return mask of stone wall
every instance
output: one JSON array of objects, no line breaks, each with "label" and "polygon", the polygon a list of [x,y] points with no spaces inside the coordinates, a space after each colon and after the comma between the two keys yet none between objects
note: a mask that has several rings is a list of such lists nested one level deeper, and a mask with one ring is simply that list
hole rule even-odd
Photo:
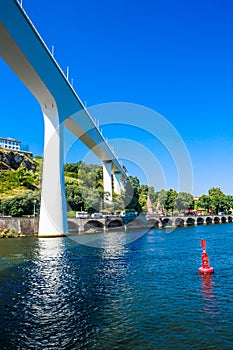
[{"label": "stone wall", "polygon": [[18,232],[29,236],[38,234],[39,219],[37,218],[23,218],[5,217],[1,217],[0,220],[0,230],[9,229],[13,229]]}]

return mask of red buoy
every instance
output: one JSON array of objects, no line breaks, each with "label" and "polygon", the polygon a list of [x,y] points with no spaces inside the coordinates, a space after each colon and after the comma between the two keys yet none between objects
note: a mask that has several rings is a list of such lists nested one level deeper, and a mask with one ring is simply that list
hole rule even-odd
[{"label": "red buoy", "polygon": [[201,245],[203,249],[202,252],[202,266],[198,269],[199,273],[203,273],[204,274],[208,273],[212,273],[214,272],[214,268],[210,266],[209,261],[209,259],[206,250],[206,242],[205,240],[201,240]]}]

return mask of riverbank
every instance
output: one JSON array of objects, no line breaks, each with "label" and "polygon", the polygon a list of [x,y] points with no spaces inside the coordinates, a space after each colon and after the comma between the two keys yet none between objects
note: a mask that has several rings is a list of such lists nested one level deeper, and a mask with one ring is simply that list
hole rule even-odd
[{"label": "riverbank", "polygon": [[[142,229],[147,230],[153,228],[174,228],[206,225],[225,224],[233,222],[233,215],[212,215],[192,217],[172,216],[165,216],[161,217],[150,215],[145,216],[139,216],[130,221],[120,217],[112,217],[96,219],[90,218],[83,219],[77,218],[68,218],[68,231],[73,234],[78,234],[98,232],[107,232],[119,230],[122,231],[127,231],[133,229]],[[28,236],[38,236],[39,222],[39,217],[30,217],[26,218],[20,217],[0,217],[0,238]]]},{"label": "riverbank", "polygon": [[30,218],[14,217],[1,217],[0,220],[0,238],[5,238],[9,237],[10,238],[26,236],[38,236],[39,218],[34,218],[28,217]]}]

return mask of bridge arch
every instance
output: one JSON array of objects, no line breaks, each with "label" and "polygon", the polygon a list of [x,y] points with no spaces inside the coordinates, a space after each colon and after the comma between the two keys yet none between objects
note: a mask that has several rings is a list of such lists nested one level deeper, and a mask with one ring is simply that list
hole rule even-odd
[{"label": "bridge arch", "polygon": [[200,217],[197,217],[196,221],[197,225],[203,225],[204,223],[204,218]]},{"label": "bridge arch", "polygon": [[184,219],[183,219],[179,217],[175,219],[175,226],[178,227],[183,227],[184,225]]},{"label": "bridge arch", "polygon": [[186,222],[187,226],[191,226],[195,224],[195,219],[190,217],[188,218],[187,218]]},{"label": "bridge arch", "polygon": [[104,224],[101,222],[97,220],[91,220],[87,221],[84,225],[83,230],[84,228],[84,233],[85,231],[96,230],[104,230]]},{"label": "bridge arch", "polygon": [[79,232],[80,227],[79,226],[77,222],[76,221],[72,221],[70,218],[68,221],[68,228],[69,232]]},{"label": "bridge arch", "polygon": [[207,225],[210,224],[212,224],[212,218],[208,216],[208,218],[207,216],[205,221]]},{"label": "bridge arch", "polygon": [[227,221],[227,217],[223,216],[221,218],[221,223],[226,223]]},{"label": "bridge arch", "polygon": [[173,220],[171,218],[167,217],[161,219],[162,227],[172,226],[173,224]]},{"label": "bridge arch", "polygon": [[120,228],[124,227],[124,224],[122,220],[120,219],[116,219],[112,220],[106,223],[106,227],[107,229]]}]

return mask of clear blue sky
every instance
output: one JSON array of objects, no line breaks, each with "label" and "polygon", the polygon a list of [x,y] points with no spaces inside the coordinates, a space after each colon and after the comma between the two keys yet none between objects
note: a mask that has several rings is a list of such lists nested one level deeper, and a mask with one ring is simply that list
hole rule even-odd
[{"label": "clear blue sky", "polygon": [[[233,4],[231,0],[198,0],[194,1],[174,0],[115,1],[77,0],[68,0],[64,1],[46,0],[35,1],[23,0],[23,6],[49,48],[55,46],[55,57],[64,71],[69,65],[69,76],[74,79],[74,86],[79,96],[89,106],[109,102],[127,102],[141,105],[153,109],[165,117],[176,129],[185,143],[191,158],[194,177],[193,195],[199,195],[206,193],[210,187],[219,187],[227,194],[233,194],[233,144],[232,140],[233,128]],[[23,85],[14,75],[4,62],[0,61],[1,91],[1,136],[16,138],[29,145],[31,151],[35,154],[43,154],[43,119],[39,105]],[[169,171],[169,164],[161,164],[166,178],[167,189],[176,184],[172,177],[173,170]],[[109,139],[119,137],[123,131],[118,128],[103,128]],[[149,137],[135,133],[135,141],[146,145],[151,142]],[[129,175],[141,176],[135,167],[128,164]],[[160,158],[160,151],[155,144],[153,150],[156,157]]]}]

